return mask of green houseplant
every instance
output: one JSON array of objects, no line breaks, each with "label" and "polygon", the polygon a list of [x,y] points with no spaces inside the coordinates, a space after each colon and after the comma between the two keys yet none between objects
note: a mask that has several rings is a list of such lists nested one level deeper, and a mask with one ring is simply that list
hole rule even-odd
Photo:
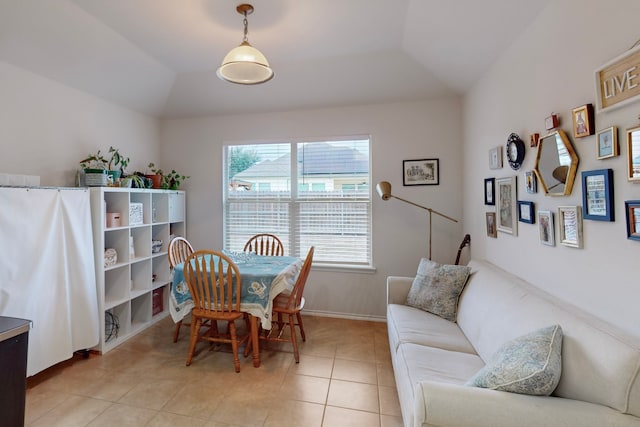
[{"label": "green houseplant", "polygon": [[79,164],[84,173],[83,184],[89,186],[106,186],[108,181],[107,166],[108,162],[99,149],[96,153],[90,154],[79,162]]},{"label": "green houseplant", "polygon": [[153,184],[153,188],[159,189],[162,188],[163,180],[163,173],[162,169],[156,167],[154,163],[152,162],[148,164],[148,167],[151,172],[150,174],[145,174],[145,177],[152,180]]},{"label": "green houseplant", "polygon": [[99,149],[96,153],[88,155],[87,157],[79,162],[80,166],[85,172],[90,171],[102,171],[107,170],[108,161],[106,159],[101,153]]},{"label": "green houseplant", "polygon": [[162,188],[167,189],[177,190],[180,186],[186,179],[190,178],[190,176],[181,175],[172,169],[170,173],[163,175],[162,184]]},{"label": "green houseplant", "polygon": [[110,146],[108,153],[112,154],[107,164],[108,175],[112,176],[113,182],[117,182],[121,177],[125,175],[125,170],[129,163],[130,159],[121,154],[117,148]]}]

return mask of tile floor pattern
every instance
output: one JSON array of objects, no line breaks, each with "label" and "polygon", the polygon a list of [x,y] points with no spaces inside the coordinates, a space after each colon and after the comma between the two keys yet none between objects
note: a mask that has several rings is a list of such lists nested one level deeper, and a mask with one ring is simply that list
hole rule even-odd
[{"label": "tile floor pattern", "polygon": [[300,344],[300,364],[295,364],[290,344],[261,342],[261,368],[253,368],[251,356],[241,359],[241,373],[235,373],[230,349],[209,350],[206,343],[200,343],[200,350],[189,367],[185,366],[188,343],[188,329],[183,327],[178,343],[172,343],[173,325],[169,317],[161,321],[104,355],[92,355],[87,359],[77,356],[28,379],[25,426],[106,426],[129,427],[147,426],[254,427],[401,427],[402,421],[391,363],[385,323],[305,316],[304,321],[308,341]]}]

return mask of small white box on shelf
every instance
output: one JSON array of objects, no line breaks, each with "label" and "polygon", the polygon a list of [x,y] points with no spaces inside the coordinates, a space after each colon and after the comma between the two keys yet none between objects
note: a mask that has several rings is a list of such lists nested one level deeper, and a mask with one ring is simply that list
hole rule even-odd
[{"label": "small white box on shelf", "polygon": [[130,203],[129,222],[129,226],[142,225],[143,223],[143,203],[134,203]]}]

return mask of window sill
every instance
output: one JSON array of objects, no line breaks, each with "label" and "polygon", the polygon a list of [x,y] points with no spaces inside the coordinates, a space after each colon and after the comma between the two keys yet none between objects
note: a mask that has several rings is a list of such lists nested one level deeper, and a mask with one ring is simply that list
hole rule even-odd
[{"label": "window sill", "polygon": [[376,268],[371,266],[342,265],[340,264],[326,264],[315,263],[311,266],[313,270],[318,271],[336,272],[345,273],[370,274],[376,274]]}]

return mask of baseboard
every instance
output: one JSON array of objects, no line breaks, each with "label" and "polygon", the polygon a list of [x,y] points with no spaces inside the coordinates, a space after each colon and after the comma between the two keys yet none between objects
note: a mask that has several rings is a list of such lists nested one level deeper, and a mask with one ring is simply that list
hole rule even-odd
[{"label": "baseboard", "polygon": [[359,320],[381,322],[386,322],[386,317],[379,316],[359,315],[344,313],[321,311],[307,310],[303,310],[303,314],[322,317],[340,318],[354,320]]}]

